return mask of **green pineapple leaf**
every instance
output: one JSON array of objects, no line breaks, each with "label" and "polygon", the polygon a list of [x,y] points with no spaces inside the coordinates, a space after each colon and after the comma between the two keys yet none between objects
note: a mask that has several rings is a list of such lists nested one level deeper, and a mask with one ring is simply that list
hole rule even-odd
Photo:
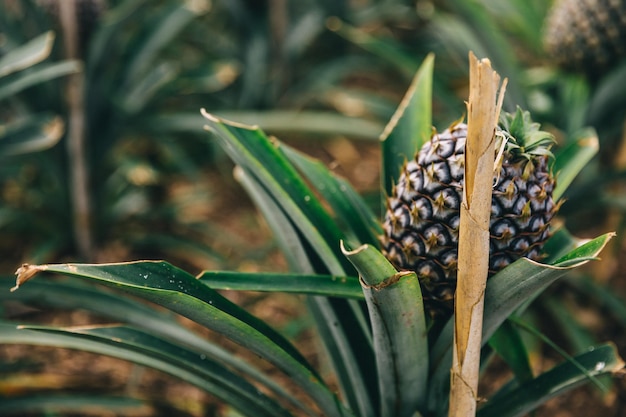
[{"label": "green pineapple leaf", "polygon": [[160,51],[164,48],[190,23],[199,16],[209,10],[199,2],[192,3],[184,2],[179,4],[174,3],[162,9],[159,14],[153,17],[151,22],[145,25],[150,30],[134,47],[133,53],[128,60],[123,61],[125,66],[123,72],[124,78],[118,87],[121,96],[126,96],[132,93],[133,87],[142,83],[142,79],[150,72]]},{"label": "green pineapple leaf", "polygon": [[315,187],[330,205],[338,219],[348,226],[348,232],[361,244],[369,244],[378,246],[378,236],[383,233],[380,223],[361,197],[347,181],[334,175],[321,163],[283,144],[282,148],[288,158],[304,175]]},{"label": "green pineapple leaf", "polygon": [[247,416],[261,415],[269,417],[275,415],[287,417],[292,415],[275,401],[263,394],[255,387],[217,362],[209,359],[204,355],[140,330],[131,327],[116,325],[63,328],[36,326],[20,326],[17,330],[13,324],[0,323],[1,332],[0,338],[4,343],[49,344],[52,340],[56,346],[89,351],[135,362],[176,376],[209,392],[237,408]]},{"label": "green pineapple leaf", "polygon": [[540,124],[532,121],[530,112],[522,110],[518,105],[515,113],[502,112],[499,123],[506,132],[511,143],[507,145],[511,148],[518,150],[523,154],[536,155],[545,155],[552,156],[549,150],[550,146],[555,142],[554,137],[551,133],[540,130]]},{"label": "green pineapple leaf", "polygon": [[97,412],[106,413],[117,413],[123,415],[131,415],[141,413],[149,403],[147,401],[137,398],[104,395],[100,393],[92,394],[75,394],[65,393],[63,394],[46,394],[13,396],[0,399],[0,407],[6,415],[27,415],[35,413],[38,415],[43,415],[50,410],[62,410],[65,412],[80,415]]},{"label": "green pineapple leaf", "polygon": [[[118,293],[104,290],[77,279],[67,277],[63,280],[33,280],[13,293],[9,292],[9,279],[0,282],[7,284],[0,287],[0,301],[11,300],[18,301],[43,308],[48,307],[67,309],[82,309],[121,323],[125,323],[156,335],[176,341],[230,367],[242,375],[262,385],[299,408],[303,408],[298,400],[288,393],[265,373],[222,347],[182,327],[171,312],[153,308],[143,303],[138,303],[128,297],[120,297]],[[360,292],[360,286],[356,282],[356,288]]]},{"label": "green pineapple leaf", "polygon": [[513,372],[517,381],[521,383],[532,380],[533,374],[529,359],[528,353],[525,347],[524,342],[518,330],[507,320],[497,329],[488,341],[489,346],[503,359]]},{"label": "green pineapple leaf", "polygon": [[[614,234],[608,233],[585,243],[559,258],[549,265],[537,263],[526,258],[521,258],[499,272],[488,280],[485,294],[483,328],[483,344],[487,343],[494,333],[508,317],[515,312],[519,313],[525,307],[544,290],[569,270],[596,258]],[[429,401],[429,409],[441,412],[447,408],[447,399],[449,379],[449,371],[452,358],[453,324],[453,319],[450,319],[439,335],[431,350],[431,366],[433,370],[430,382]]]},{"label": "green pineapple leaf", "polygon": [[568,141],[568,145],[561,149],[556,153],[556,157],[554,169],[557,174],[557,183],[552,197],[557,200],[562,196],[580,172],[599,151],[599,141],[596,132],[592,129],[585,129],[576,134],[573,141]]},{"label": "green pineapple leaf", "polygon": [[223,335],[249,349],[284,371],[314,399],[327,415],[338,416],[351,415],[338,404],[335,396],[299,352],[283,337],[265,323],[235,305],[187,273],[164,262],[147,261],[129,263],[92,265],[67,264],[36,266],[22,269],[18,279],[18,284],[32,277],[35,273],[45,271],[92,280],[115,288],[119,288],[131,294],[161,305]]},{"label": "green pineapple leaf", "polygon": [[65,130],[63,121],[60,117],[47,113],[32,115],[27,117],[0,127],[0,156],[9,156],[37,151],[49,148],[55,145],[61,138]]},{"label": "green pineapple leaf", "polygon": [[[221,110],[216,112],[217,116],[225,120],[235,120],[243,124],[260,126],[264,132],[273,134],[292,133],[299,133],[324,136],[323,135],[355,137],[361,139],[371,141],[377,141],[385,125],[379,122],[328,112],[300,110],[268,110],[260,112],[246,111],[233,111]],[[202,126],[205,119],[195,111],[194,113],[171,113],[149,116],[147,123],[152,130],[159,131],[164,130],[185,133],[197,133]]]},{"label": "green pineapple leaf", "polygon": [[377,37],[373,36],[367,32],[351,25],[336,18],[331,18],[328,25],[329,29],[358,46],[389,63],[393,64],[398,70],[409,79],[414,76],[416,71],[421,64],[417,59],[402,48],[400,44],[392,40]]},{"label": "green pineapple leaf", "polygon": [[[304,263],[306,268],[298,272],[347,275],[355,270],[350,263],[341,253],[339,246],[343,234],[317,197],[287,158],[280,144],[267,138],[259,129],[222,120],[203,112],[209,123],[208,129],[213,132],[229,155],[240,168],[239,177],[256,185],[248,187],[257,189],[251,196],[260,200],[266,211],[275,210],[271,216],[275,234],[287,229],[292,243],[298,243],[292,249],[289,242],[279,239],[293,262]],[[336,372],[339,377],[340,389],[352,409],[364,413],[375,408],[377,400],[375,370],[368,366],[374,359],[370,334],[362,306],[352,300],[315,298],[307,300],[311,310]]]},{"label": "green pineapple leaf", "polygon": [[229,122],[208,114],[204,113],[208,125],[207,129],[213,132],[233,161],[247,173],[257,179],[281,208],[317,253],[329,273],[343,275],[346,267],[350,270],[351,266],[341,259],[338,243],[343,236],[333,220],[323,207],[321,203],[287,159],[277,143],[272,141],[258,128]]},{"label": "green pineapple leaf", "polygon": [[[346,302],[337,298],[329,299],[321,297],[307,298],[307,304],[329,356],[343,396],[352,409],[364,412],[375,409],[375,388],[376,376],[372,367],[363,368],[364,364],[372,363],[374,359],[373,349],[368,330],[364,325],[365,319],[358,304]],[[248,192],[265,217],[286,257],[289,264],[292,269],[309,274],[315,271],[313,261],[315,253],[282,205],[273,198],[256,178],[239,167],[235,169],[236,177]],[[290,283],[292,288],[300,283],[300,280],[294,280]],[[359,285],[357,290],[363,295]],[[306,280],[301,282],[306,286]]]},{"label": "green pineapple leaf", "polygon": [[81,69],[81,64],[77,61],[65,61],[54,63],[43,63],[36,66],[30,71],[26,71],[2,78],[0,78],[0,100],[10,97],[28,88],[46,81],[67,75],[79,72]]},{"label": "green pineapple leaf", "polygon": [[358,277],[314,274],[308,275],[298,273],[248,273],[228,271],[204,271],[197,278],[212,288],[218,290],[256,291],[267,292],[278,292],[337,297],[362,300],[363,296]]},{"label": "green pineapple leaf", "polygon": [[359,271],[372,327],[381,399],[380,417],[412,417],[416,409],[421,409],[425,402],[427,387],[429,365],[428,350],[428,334],[419,281],[415,272],[398,272],[380,252],[370,245],[364,245],[352,251],[344,249],[345,254]]},{"label": "green pineapple leaf", "polygon": [[432,132],[432,83],[434,63],[434,55],[431,54],[425,58],[412,83],[395,113],[387,125],[381,136],[382,148],[382,173],[383,188],[387,194],[391,194],[393,184],[399,176],[401,168],[406,161],[412,159],[422,145],[430,139]]},{"label": "green pineapple leaf", "polygon": [[19,47],[12,50],[0,57],[0,77],[4,77],[12,73],[28,68],[45,60],[51,53],[54,42],[55,34],[50,31],[38,36]]},{"label": "green pineapple leaf", "polygon": [[[593,348],[589,351],[575,357],[576,364],[567,361],[557,366],[551,370],[509,391],[505,394],[495,397],[478,410],[477,417],[521,417],[552,398],[576,387],[588,381],[588,375],[596,376],[618,371],[624,367],[624,363],[619,356],[614,345],[608,344]],[[584,371],[579,369],[578,365],[583,365]]]}]

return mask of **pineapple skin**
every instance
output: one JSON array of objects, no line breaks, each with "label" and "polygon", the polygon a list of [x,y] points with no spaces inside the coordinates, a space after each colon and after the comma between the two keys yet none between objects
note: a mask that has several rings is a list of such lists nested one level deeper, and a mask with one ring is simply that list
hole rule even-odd
[{"label": "pineapple skin", "polygon": [[[435,135],[422,148],[416,157],[403,167],[399,180],[387,202],[387,209],[383,225],[384,233],[381,239],[384,254],[397,269],[415,271],[419,278],[426,310],[435,318],[448,315],[452,312],[457,275],[458,242],[464,171],[464,155],[467,132],[467,124],[455,123],[443,132]],[[550,235],[549,223],[559,208],[552,197],[556,181],[550,170],[548,155],[518,156],[505,149],[500,170],[494,177],[490,225],[490,253],[489,272],[490,276],[521,257],[540,260],[542,246]]]},{"label": "pineapple skin", "polygon": [[556,0],[546,19],[544,30],[544,44],[547,51],[557,64],[566,69],[585,73],[592,78],[599,76],[615,66],[618,61],[626,57],[626,0]]}]

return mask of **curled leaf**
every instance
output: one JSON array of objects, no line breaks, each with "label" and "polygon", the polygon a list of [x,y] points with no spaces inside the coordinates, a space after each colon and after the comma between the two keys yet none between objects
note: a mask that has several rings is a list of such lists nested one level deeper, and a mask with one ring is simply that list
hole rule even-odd
[{"label": "curled leaf", "polygon": [[9,290],[12,292],[16,291],[24,283],[29,280],[33,277],[39,272],[47,270],[47,265],[32,265],[25,263],[17,269],[15,273],[16,277],[16,285]]}]

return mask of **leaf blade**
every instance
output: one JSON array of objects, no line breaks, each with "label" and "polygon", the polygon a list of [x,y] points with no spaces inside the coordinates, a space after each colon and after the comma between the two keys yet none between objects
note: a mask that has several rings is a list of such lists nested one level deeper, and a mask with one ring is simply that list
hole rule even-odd
[{"label": "leaf blade", "polygon": [[[515,311],[521,308],[569,270],[583,264],[596,257],[614,235],[613,233],[606,233],[574,249],[550,265],[541,264],[525,258],[521,258],[489,279],[486,286],[483,331],[483,346],[500,325]],[[439,411],[447,403],[447,385],[449,381],[449,371],[452,358],[452,339],[453,325],[451,320],[445,325],[431,351],[431,385],[429,395],[429,408]]]},{"label": "leaf blade", "polygon": [[414,415],[416,409],[421,409],[426,398],[429,363],[426,321],[420,286],[417,276],[414,272],[398,272],[380,252],[370,245],[364,245],[353,251],[344,250],[345,254],[358,270],[362,281],[363,290],[370,315],[374,342],[381,400],[380,416],[385,417],[409,417]]},{"label": "leaf blade", "polygon": [[408,90],[401,103],[381,135],[383,166],[383,188],[387,194],[391,194],[393,184],[399,176],[399,169],[407,160],[412,159],[423,143],[429,140],[432,130],[432,83],[434,63],[434,54],[426,57],[416,74]]},{"label": "leaf blade", "polygon": [[346,415],[347,411],[339,406],[337,400],[311,366],[291,344],[264,322],[250,315],[182,270],[160,261],[144,261],[127,263],[94,265],[84,264],[70,264],[37,266],[31,273],[43,270],[97,281],[102,284],[122,289],[127,292],[158,304],[191,319],[208,328],[214,330],[258,354],[288,374],[318,401],[319,406],[329,415],[338,416]]},{"label": "leaf blade", "polygon": [[[477,411],[477,417],[518,417],[526,414],[545,402],[549,399],[568,391],[587,381],[589,377],[571,362],[565,362],[549,371],[502,396],[495,401],[491,401]],[[615,347],[611,344],[606,344],[575,357],[576,361],[583,366],[591,375],[597,376],[623,369],[624,363],[619,356]]]},{"label": "leaf blade", "polygon": [[[3,342],[39,344],[52,344],[56,346],[88,351],[127,360],[157,369],[178,377],[209,392],[250,416],[257,412],[269,417],[275,412],[285,417],[291,416],[288,412],[264,395],[243,379],[230,372],[224,367],[199,355],[194,352],[149,334],[130,327],[120,326],[96,326],[85,328],[56,328],[40,326],[20,326],[17,331],[5,328],[12,325],[2,324],[3,333],[0,337]],[[51,341],[47,342],[47,337],[51,337]],[[39,337],[38,333],[46,337]]]},{"label": "leaf blade", "polygon": [[363,296],[358,278],[347,276],[293,274],[287,273],[246,273],[227,271],[204,271],[197,277],[200,281],[205,283],[213,289],[293,293],[297,294],[318,295],[347,298],[361,300]]}]

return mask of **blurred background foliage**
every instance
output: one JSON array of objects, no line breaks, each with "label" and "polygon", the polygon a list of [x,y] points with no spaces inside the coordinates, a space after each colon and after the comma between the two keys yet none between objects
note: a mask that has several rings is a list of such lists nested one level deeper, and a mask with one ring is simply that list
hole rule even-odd
[{"label": "blurred background foliage", "polygon": [[[554,46],[560,28],[577,27],[580,16],[570,10],[576,2],[561,0],[561,13],[550,1],[538,0],[242,0],[78,0],[75,21],[79,41],[76,53],[69,53],[58,0],[0,0],[0,272],[10,274],[20,262],[107,261],[160,257],[197,268],[247,269],[284,268],[284,261],[275,257],[273,243],[230,173],[232,167],[219,149],[196,139],[204,133],[199,108],[230,119],[255,125],[331,163],[365,194],[380,194],[377,171],[371,175],[378,137],[425,56],[435,52],[433,121],[440,131],[463,114],[467,92],[468,50],[491,60],[494,68],[508,81],[505,109],[511,111],[518,105],[531,111],[533,118],[555,133],[562,149],[581,137],[599,137],[600,152],[568,191],[560,218],[576,235],[587,236],[615,229],[619,237],[598,267],[554,287],[542,307],[571,346],[587,346],[585,339],[621,334],[626,322],[626,311],[622,299],[626,291],[623,257],[626,163],[624,124],[626,108],[626,66],[618,49],[601,66],[566,53],[572,42]],[[26,45],[40,58],[3,73],[3,59]],[[78,135],[85,147],[76,160],[68,140],[76,116],[85,125]],[[77,180],[88,191],[84,223],[77,222]],[[624,23],[587,13],[587,19],[612,24],[623,41]],[[80,98],[68,97],[67,82],[82,84]],[[36,146],[4,147],[9,142],[25,144],[40,138]],[[617,338],[623,356],[626,340]],[[82,162],[85,173],[76,172]]]}]

